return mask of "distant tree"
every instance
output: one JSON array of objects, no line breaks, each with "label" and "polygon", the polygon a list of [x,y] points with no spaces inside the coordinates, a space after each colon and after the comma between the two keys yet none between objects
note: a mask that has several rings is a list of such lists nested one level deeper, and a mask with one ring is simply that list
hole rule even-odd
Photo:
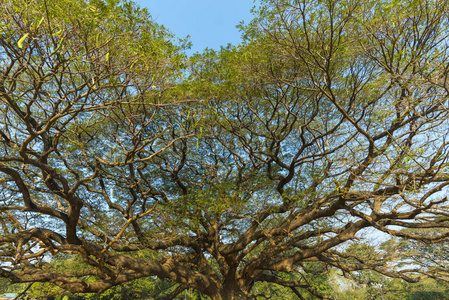
[{"label": "distant tree", "polygon": [[[400,267],[404,265],[414,265],[419,266],[417,272],[423,275],[440,281],[449,282],[449,243],[447,239],[442,240],[436,243],[431,243],[421,240],[407,239],[394,237],[382,244],[382,249],[387,252],[398,254],[397,265]],[[406,233],[422,236],[440,236],[448,231],[447,229],[437,229],[433,228],[415,229],[405,229]]]},{"label": "distant tree", "polygon": [[[332,299],[326,273],[336,269],[354,279],[371,281],[375,274],[416,283],[419,273],[413,265],[396,268],[388,262],[400,254],[384,251],[381,261],[368,246],[347,246],[372,228],[392,236],[434,244],[449,237],[447,212],[449,100],[448,79],[448,2],[439,0],[387,2],[383,1],[283,0],[263,1],[252,23],[242,28],[245,40],[241,45],[199,54],[186,61],[181,48],[165,30],[150,20],[150,15],[129,2],[105,1],[7,0],[0,4],[1,37],[0,42],[0,144],[1,200],[0,275],[14,283],[41,282],[75,293],[97,293],[141,279],[156,278],[173,282],[172,289],[161,297],[173,299],[188,289],[200,297],[216,300],[270,298],[265,292],[286,289],[299,299]],[[80,263],[61,268],[55,259],[62,256]],[[402,229],[435,229],[438,234],[418,234]]]}]

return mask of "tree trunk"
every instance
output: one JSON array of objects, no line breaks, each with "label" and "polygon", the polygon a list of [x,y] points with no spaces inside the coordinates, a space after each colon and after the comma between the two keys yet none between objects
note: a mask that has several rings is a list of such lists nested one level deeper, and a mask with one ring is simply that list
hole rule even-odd
[{"label": "tree trunk", "polygon": [[232,284],[234,285],[227,285],[223,286],[223,288],[212,295],[208,295],[213,299],[211,300],[241,300],[248,299],[248,298],[247,294],[236,284]]},{"label": "tree trunk", "polygon": [[243,292],[227,290],[223,290],[223,291],[215,293],[216,294],[210,295],[210,296],[212,300],[244,300],[248,298]]},{"label": "tree trunk", "polygon": [[221,293],[221,299],[219,300],[243,300],[248,298],[243,292],[239,291],[225,291]]}]

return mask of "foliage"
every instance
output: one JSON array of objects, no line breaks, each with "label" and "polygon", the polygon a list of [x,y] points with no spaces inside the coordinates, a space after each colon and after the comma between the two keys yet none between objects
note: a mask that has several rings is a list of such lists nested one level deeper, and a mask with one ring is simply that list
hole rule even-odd
[{"label": "foliage", "polygon": [[[188,59],[182,52],[185,41],[177,42],[164,28],[151,21],[148,12],[127,1],[109,0],[58,1],[12,0],[1,2],[0,75],[0,145],[1,199],[0,276],[14,283],[37,282],[32,293],[90,293],[90,297],[137,297],[132,291],[145,291],[163,299],[173,299],[189,292],[193,298],[230,299],[269,298],[284,293],[287,297],[332,299],[336,293],[329,281],[338,273],[362,287],[352,297],[378,297],[380,286],[389,291],[402,290],[404,282],[416,282],[424,276],[442,277],[439,273],[417,270],[413,264],[427,261],[401,259],[415,246],[437,244],[449,237],[446,194],[449,181],[448,104],[448,3],[442,0],[389,2],[381,1],[264,0],[250,25],[241,27],[245,40],[241,45],[198,54]],[[368,244],[357,242],[370,228],[396,238],[377,249]]]}]

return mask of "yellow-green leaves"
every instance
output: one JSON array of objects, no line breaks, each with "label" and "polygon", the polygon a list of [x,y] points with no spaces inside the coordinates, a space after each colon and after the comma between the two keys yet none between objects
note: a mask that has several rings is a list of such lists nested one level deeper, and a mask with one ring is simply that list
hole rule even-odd
[{"label": "yellow-green leaves", "polygon": [[92,5],[89,5],[88,8],[92,13],[97,13],[99,11],[98,8]]},{"label": "yellow-green leaves", "polygon": [[23,43],[28,36],[29,36],[29,33],[27,33],[21,37],[18,42],[18,44],[17,42],[19,48],[22,49],[23,47]]},{"label": "yellow-green leaves", "polygon": [[43,17],[38,21],[40,22],[35,23],[35,24],[32,28],[35,30],[37,30],[42,24],[44,20],[44,17]]},{"label": "yellow-green leaves", "polygon": [[57,52],[61,47],[63,43],[64,39],[64,37],[63,37],[57,47],[52,53],[53,54]]},{"label": "yellow-green leaves", "polygon": [[42,17],[38,23],[36,27],[37,30],[43,22],[44,21],[44,17]]},{"label": "yellow-green leaves", "polygon": [[57,36],[61,34],[63,30],[62,29],[52,34],[53,36]]}]

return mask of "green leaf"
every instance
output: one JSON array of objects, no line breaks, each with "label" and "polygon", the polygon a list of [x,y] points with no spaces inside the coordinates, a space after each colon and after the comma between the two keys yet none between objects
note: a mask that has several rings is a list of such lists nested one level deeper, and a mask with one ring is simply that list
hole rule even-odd
[{"label": "green leaf", "polygon": [[130,69],[132,69],[137,61],[138,61],[138,59],[136,60],[131,64]]},{"label": "green leaf", "polygon": [[38,29],[40,27],[44,20],[44,18],[43,16],[37,24],[35,28],[36,29]]},{"label": "green leaf", "polygon": [[27,33],[19,39],[18,43],[17,43],[19,48],[21,49],[23,48],[23,44],[24,40],[28,37],[29,33]]},{"label": "green leaf", "polygon": [[96,13],[98,10],[95,6],[91,5],[89,5],[88,8],[91,12]]},{"label": "green leaf", "polygon": [[55,33],[51,35],[56,36],[57,36],[61,34],[62,33],[62,29],[58,31]]},{"label": "green leaf", "polygon": [[64,37],[63,37],[57,47],[52,53],[53,54],[57,52],[61,47],[64,40]]}]

